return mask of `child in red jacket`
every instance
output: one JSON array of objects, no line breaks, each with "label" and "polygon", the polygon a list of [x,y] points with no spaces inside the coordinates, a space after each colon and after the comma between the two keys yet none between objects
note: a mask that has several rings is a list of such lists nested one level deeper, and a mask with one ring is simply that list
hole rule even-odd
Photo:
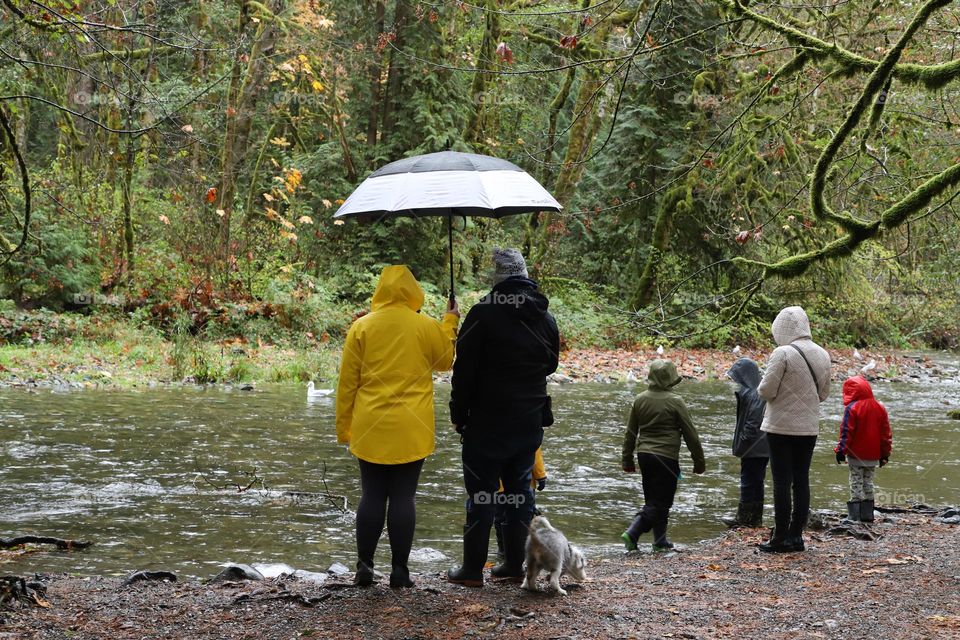
[{"label": "child in red jacket", "polygon": [[860,376],[847,378],[843,385],[843,401],[845,406],[840,431],[839,441],[835,449],[837,464],[847,463],[849,467],[850,487],[850,500],[848,504],[848,521],[874,522],[874,476],[876,469],[887,464],[892,448],[892,438],[888,415],[883,405],[874,399],[872,390],[866,379]]}]

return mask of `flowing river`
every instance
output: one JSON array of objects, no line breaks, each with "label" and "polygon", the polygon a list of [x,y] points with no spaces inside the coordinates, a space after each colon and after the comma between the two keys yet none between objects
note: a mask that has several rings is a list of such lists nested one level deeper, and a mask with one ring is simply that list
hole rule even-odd
[{"label": "flowing river", "polygon": [[[308,400],[304,389],[276,386],[246,392],[220,389],[162,388],[137,391],[0,390],[0,536],[39,534],[97,542],[87,550],[69,553],[44,550],[4,564],[3,573],[66,572],[81,574],[123,574],[136,569],[169,569],[186,576],[209,577],[225,562],[284,563],[300,569],[323,571],[334,561],[354,566],[353,513],[360,495],[356,461],[335,439],[332,399]],[[537,502],[547,516],[590,555],[611,554],[622,548],[617,538],[639,505],[639,476],[619,472],[621,439],[630,402],[642,386],[580,384],[551,387],[557,424],[547,430],[543,447],[550,480]],[[960,495],[960,422],[946,419],[947,410],[960,404],[960,387],[955,379],[931,383],[877,383],[874,391],[890,412],[894,435],[892,463],[878,473],[878,503],[956,504]],[[718,518],[736,507],[739,462],[728,453],[735,405],[731,388],[726,382],[684,382],[678,389],[688,403],[707,453],[707,474],[694,477],[686,450],[681,451],[683,474],[671,520],[670,536],[675,542],[692,543],[719,535],[724,529]],[[424,466],[418,500],[418,524],[411,570],[436,572],[459,560],[465,494],[462,486],[458,438],[448,427],[448,386],[437,385],[437,450]],[[838,382],[826,403],[812,471],[813,508],[845,509],[847,470],[835,464],[832,451],[841,409]],[[388,546],[384,535],[376,562],[389,566]],[[346,512],[340,499],[326,499],[324,492],[346,496]],[[772,507],[768,507],[764,521],[772,523]],[[767,503],[772,499],[768,474]]]}]

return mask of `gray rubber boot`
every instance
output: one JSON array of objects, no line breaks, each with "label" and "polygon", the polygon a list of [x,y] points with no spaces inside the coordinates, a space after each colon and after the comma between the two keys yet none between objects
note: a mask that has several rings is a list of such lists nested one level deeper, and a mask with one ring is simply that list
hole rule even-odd
[{"label": "gray rubber boot", "polygon": [[861,501],[848,501],[847,504],[848,514],[845,520],[848,522],[861,522]]},{"label": "gray rubber boot", "polygon": [[864,500],[860,501],[859,518],[861,522],[870,523],[875,522],[874,513],[875,500]]}]

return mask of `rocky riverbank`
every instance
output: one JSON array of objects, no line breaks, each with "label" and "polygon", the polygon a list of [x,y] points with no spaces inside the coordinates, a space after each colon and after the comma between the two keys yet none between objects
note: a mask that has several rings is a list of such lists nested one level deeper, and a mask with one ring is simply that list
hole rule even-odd
[{"label": "rocky riverbank", "polygon": [[869,542],[847,535],[843,527],[808,532],[808,550],[800,554],[764,555],[752,546],[766,535],[762,530],[736,530],[718,539],[665,554],[642,552],[588,559],[588,581],[575,587],[565,578],[569,593],[566,597],[522,591],[516,584],[488,584],[481,590],[449,585],[440,574],[419,575],[414,590],[391,590],[382,582],[369,589],[353,588],[347,575],[321,581],[285,576],[258,581],[174,582],[141,580],[125,585],[123,578],[43,576],[46,592],[38,601],[0,612],[0,638],[58,639],[63,638],[183,638],[187,639],[254,638],[261,640],[300,638],[685,638],[960,638],[960,556],[955,552],[960,539],[960,527],[926,513],[881,513],[870,531],[878,539]]},{"label": "rocky riverbank", "polygon": [[[248,346],[244,349],[218,343],[210,346],[210,364],[205,371],[213,376],[211,381],[199,380],[194,374],[176,379],[165,347],[156,346],[138,356],[128,349],[99,350],[90,344],[88,352],[75,345],[63,353],[49,346],[42,350],[25,350],[19,347],[0,347],[0,387],[70,389],[95,388],[146,388],[164,385],[216,384],[242,388],[269,382],[304,383],[312,377],[331,380],[335,377],[340,353],[331,345],[321,345],[306,351],[272,345]],[[669,348],[659,355],[655,350],[609,350],[590,348],[562,352],[559,370],[549,380],[559,384],[587,382],[606,383],[643,382],[650,361],[661,357],[673,360],[683,378],[693,380],[724,379],[725,373],[738,357],[751,357],[762,365],[771,351],[744,348],[737,351]],[[832,357],[834,378],[839,381],[866,368],[866,375],[873,381],[929,381],[960,380],[956,359],[945,353],[828,349]],[[450,374],[446,372],[435,376],[438,381],[449,382]]]},{"label": "rocky riverbank", "polygon": [[[560,383],[585,382],[620,382],[644,379],[650,361],[659,358],[670,359],[675,363],[681,376],[693,380],[724,379],[726,372],[738,357],[750,357],[763,366],[771,350],[757,350],[744,348],[737,351],[669,349],[660,354],[653,350],[641,351],[614,350],[604,351],[575,349],[564,353],[558,373],[553,376],[553,381]],[[936,381],[948,379],[959,380],[960,376],[957,365],[934,353],[927,353],[841,349],[828,349],[833,365],[834,380],[842,380],[861,371],[871,379],[885,381]]]}]

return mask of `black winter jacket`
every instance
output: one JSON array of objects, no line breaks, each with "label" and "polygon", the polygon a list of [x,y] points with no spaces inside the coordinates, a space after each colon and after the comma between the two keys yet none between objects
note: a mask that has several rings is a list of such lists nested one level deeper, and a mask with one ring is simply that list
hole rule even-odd
[{"label": "black winter jacket", "polygon": [[452,423],[465,426],[471,437],[494,437],[521,432],[536,433],[538,438],[549,410],[545,378],[558,369],[559,335],[556,321],[548,311],[548,300],[539,290],[536,282],[525,277],[511,277],[498,284],[469,311],[459,333],[453,370],[450,410]]},{"label": "black winter jacket", "polygon": [[732,449],[733,454],[739,458],[750,457],[769,457],[769,447],[765,433],[760,430],[763,420],[766,403],[758,394],[757,389],[761,379],[761,373],[757,364],[750,358],[740,358],[732,366],[727,375],[740,386],[735,392],[737,403],[737,412]]}]

